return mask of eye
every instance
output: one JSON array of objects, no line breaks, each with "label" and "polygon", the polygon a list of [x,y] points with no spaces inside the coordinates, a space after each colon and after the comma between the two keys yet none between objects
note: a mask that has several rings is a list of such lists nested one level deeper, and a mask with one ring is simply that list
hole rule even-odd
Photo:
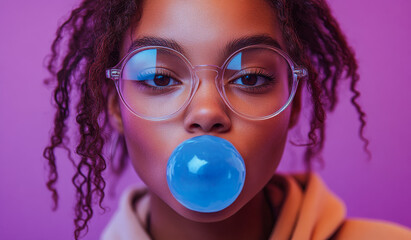
[{"label": "eye", "polygon": [[271,79],[269,77],[256,74],[247,74],[249,75],[244,75],[232,81],[231,82],[231,83],[239,85],[246,87],[256,87],[261,86],[265,84],[269,81],[271,81]]},{"label": "eye", "polygon": [[228,82],[225,86],[225,88],[231,88],[232,90],[236,89],[249,94],[257,94],[270,93],[274,90],[279,86],[278,81],[276,75],[268,71],[261,69],[254,69],[248,68],[250,69],[244,69],[233,76]]},{"label": "eye", "polygon": [[135,90],[139,91],[139,93],[150,94],[162,94],[175,92],[177,90],[183,85],[183,82],[178,79],[171,71],[167,71],[163,69],[154,69],[138,73],[133,79],[133,85]]},{"label": "eye", "polygon": [[156,69],[152,69],[141,72],[137,75],[136,79],[138,84],[141,85],[152,88],[164,88],[171,87],[182,84],[182,82],[176,78],[172,71],[166,69],[158,68]]},{"label": "eye", "polygon": [[150,76],[147,76],[144,78],[148,80],[142,80],[140,81],[144,81],[145,84],[152,87],[165,87],[177,85],[182,84],[177,80],[176,80],[170,76],[166,75],[156,74],[154,74]]}]

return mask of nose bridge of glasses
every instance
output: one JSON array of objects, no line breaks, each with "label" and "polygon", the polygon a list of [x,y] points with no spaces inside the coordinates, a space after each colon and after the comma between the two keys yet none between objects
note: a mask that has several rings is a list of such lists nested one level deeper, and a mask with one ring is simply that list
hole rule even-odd
[{"label": "nose bridge of glasses", "polygon": [[212,89],[214,89],[219,96],[223,98],[222,94],[221,93],[221,86],[219,86],[219,82],[218,80],[220,76],[221,72],[221,67],[213,65],[195,65],[197,66],[193,67],[194,77],[198,79],[197,85],[195,91],[195,95],[199,95],[198,91],[206,91],[208,96],[211,96],[215,93],[208,92]]},{"label": "nose bridge of glasses", "polygon": [[[220,67],[213,65],[196,65],[193,69],[195,77],[201,82],[202,81],[214,81],[217,85],[217,81],[220,75],[221,69]],[[216,88],[218,89],[219,88],[216,84]]]},{"label": "nose bridge of glasses", "polygon": [[[196,76],[197,78],[198,76],[199,80],[206,79],[211,79],[216,80],[218,77],[220,73],[221,68],[217,66],[213,65],[196,65],[193,69]],[[214,78],[213,76],[214,74]]]}]

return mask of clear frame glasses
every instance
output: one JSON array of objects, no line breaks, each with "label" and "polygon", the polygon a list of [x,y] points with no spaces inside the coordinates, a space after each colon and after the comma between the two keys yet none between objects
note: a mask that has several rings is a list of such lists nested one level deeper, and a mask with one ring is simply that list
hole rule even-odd
[{"label": "clear frame glasses", "polygon": [[[137,116],[144,119],[156,121],[168,119],[174,117],[186,108],[190,103],[199,87],[201,81],[207,81],[214,80],[216,88],[225,104],[234,112],[247,119],[262,120],[274,117],[286,109],[292,100],[297,89],[299,80],[307,76],[307,70],[301,67],[297,67],[288,55],[280,49],[265,45],[253,45],[242,48],[231,54],[221,66],[207,65],[199,65],[193,66],[183,54],[171,48],[158,46],[149,46],[136,49],[123,58],[115,67],[106,70],[107,78],[112,79],[115,83],[119,96],[127,108]],[[202,73],[213,73],[213,78],[208,75]]]}]

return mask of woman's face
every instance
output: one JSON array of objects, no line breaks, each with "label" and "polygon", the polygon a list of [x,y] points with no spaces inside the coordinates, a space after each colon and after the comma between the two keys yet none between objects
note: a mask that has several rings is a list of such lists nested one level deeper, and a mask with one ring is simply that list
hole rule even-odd
[{"label": "woman's face", "polygon": [[[254,197],[267,183],[274,173],[282,155],[287,136],[287,132],[297,114],[293,114],[291,106],[274,118],[258,121],[248,120],[235,114],[226,106],[215,87],[214,78],[200,78],[200,84],[196,94],[187,108],[178,116],[169,120],[155,122],[141,119],[132,114],[124,105],[120,103],[121,128],[125,136],[128,151],[134,167],[138,174],[148,187],[151,192],[156,195],[179,214],[189,219],[199,221],[215,221],[227,218],[235,213]],[[144,37],[153,37],[173,40],[181,46],[190,62],[194,65],[200,65],[207,64],[220,66],[228,56],[223,54],[226,46],[236,40],[247,37],[265,35],[277,41],[284,50],[285,46],[273,9],[263,0],[196,0],[192,1],[180,0],[151,0],[144,3],[142,16],[139,22],[125,34],[122,49],[122,56],[126,55],[134,40]],[[175,147],[183,141],[192,137],[205,134],[218,136],[231,142],[244,158],[247,173],[244,187],[240,195],[232,205],[218,213],[198,213],[187,209],[174,199],[167,186],[166,173],[166,167],[168,159]]]}]

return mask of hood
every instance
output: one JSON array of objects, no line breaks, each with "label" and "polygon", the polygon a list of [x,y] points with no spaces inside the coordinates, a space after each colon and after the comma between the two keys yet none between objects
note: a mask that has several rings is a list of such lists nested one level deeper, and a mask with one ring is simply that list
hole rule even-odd
[{"label": "hood", "polygon": [[[296,239],[300,240],[309,239],[328,239],[337,231],[344,221],[346,213],[346,209],[342,201],[331,192],[328,189],[318,175],[312,174],[279,175],[275,175],[267,186],[268,191],[275,207],[280,207],[281,209],[272,233],[270,239]],[[284,197],[281,202],[273,201],[278,197],[278,193],[282,193]],[[283,206],[275,206],[279,204]]]}]

